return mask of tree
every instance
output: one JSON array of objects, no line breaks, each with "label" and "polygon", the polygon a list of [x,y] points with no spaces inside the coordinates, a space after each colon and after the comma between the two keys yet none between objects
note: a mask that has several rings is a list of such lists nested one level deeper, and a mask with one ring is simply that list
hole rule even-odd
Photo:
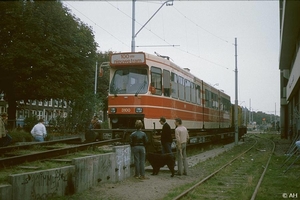
[{"label": "tree", "polygon": [[86,25],[72,15],[66,7],[63,7],[62,3],[57,1],[45,1],[39,2],[25,1],[12,1],[7,2],[0,2],[0,91],[4,92],[9,105],[8,112],[10,120],[14,120],[16,111],[16,101],[23,100],[34,100],[63,99],[69,101],[74,101],[79,98],[89,90],[92,94],[93,87],[95,58],[97,45],[95,42],[91,28]]}]

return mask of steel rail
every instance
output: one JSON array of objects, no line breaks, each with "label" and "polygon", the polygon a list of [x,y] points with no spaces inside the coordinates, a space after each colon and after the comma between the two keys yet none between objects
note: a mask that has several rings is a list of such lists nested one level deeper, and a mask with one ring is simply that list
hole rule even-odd
[{"label": "steel rail", "polygon": [[264,170],[261,176],[255,189],[251,198],[251,200],[254,200],[257,194],[259,188],[266,172],[268,168],[270,162],[273,154],[274,154],[275,148],[275,142],[271,140],[273,144],[273,148],[269,158],[265,167],[264,166]]},{"label": "steel rail", "polygon": [[54,144],[59,143],[74,143],[81,142],[81,138],[79,137],[75,137],[71,138],[63,139],[59,140],[55,140],[40,142],[32,142],[25,144],[2,147],[0,149],[1,154],[3,154],[7,152],[11,152],[12,150],[19,149],[27,149],[33,146],[34,145],[38,145],[42,146]]},{"label": "steel rail", "polygon": [[16,156],[8,158],[0,159],[0,169],[5,167],[18,165],[25,162],[31,162],[39,160],[43,160],[51,158],[65,155],[76,152],[81,151],[87,150],[88,148],[109,144],[113,142],[118,142],[122,139],[118,138],[116,139],[108,140],[83,144],[78,145],[70,147],[68,147],[57,149],[50,150],[36,153],[23,155],[20,156]]},{"label": "steel rail", "polygon": [[203,179],[194,185],[190,188],[186,190],[174,198],[172,199],[174,200],[178,200],[182,198],[188,194],[190,192],[203,183],[211,178],[223,169],[229,165],[237,159],[241,157],[243,155],[249,151],[257,144],[257,139],[256,142],[248,149],[237,156],[214,172]]}]

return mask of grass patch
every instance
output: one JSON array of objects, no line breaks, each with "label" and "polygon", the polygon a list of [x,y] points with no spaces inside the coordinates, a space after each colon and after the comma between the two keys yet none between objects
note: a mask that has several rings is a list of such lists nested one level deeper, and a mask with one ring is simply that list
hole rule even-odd
[{"label": "grass patch", "polygon": [[[248,154],[239,158],[228,168],[223,169],[220,173],[216,175],[207,183],[202,183],[200,187],[191,192],[188,196],[182,199],[250,199],[253,193],[263,171],[272,149],[272,145],[269,145],[270,141],[268,140],[262,140]],[[282,168],[281,167],[287,157],[283,153],[288,149],[289,145],[286,141],[281,139],[279,134],[268,133],[268,134],[249,135],[244,144],[236,146],[230,150],[216,157],[200,163],[193,167],[193,172],[202,171],[196,175],[199,181],[206,177],[211,173],[225,164],[225,162],[240,154],[254,144],[254,140],[257,136],[261,138],[269,139],[275,141],[276,145],[276,150],[272,157],[271,162],[265,175],[257,195],[255,199],[268,200],[279,199],[283,198],[283,194],[291,195],[295,194],[299,195],[300,161],[291,168],[288,172],[284,173],[282,172],[288,167]],[[192,185],[196,184],[197,180],[192,184],[190,184],[176,188],[163,199],[172,199],[182,193]],[[282,147],[281,143],[288,144]]]},{"label": "grass patch", "polygon": [[285,193],[290,194],[294,193],[298,193],[298,199],[300,194],[299,191],[300,165],[300,162],[295,163],[291,169],[285,173],[284,172],[286,169],[288,165],[285,165],[283,168],[282,165],[285,161],[287,157],[283,155],[279,156],[278,155],[274,155],[272,159],[262,183],[261,187],[259,191],[256,199],[261,200],[268,200],[279,199],[283,198],[283,194]]},{"label": "grass patch", "polygon": [[[6,168],[0,170],[0,184],[9,184],[8,179],[9,175],[25,173],[32,172],[39,170],[45,170],[49,169],[58,168],[71,165],[71,163],[67,162],[55,162],[47,160],[41,160],[43,161],[38,161],[20,164],[22,165],[19,166],[37,167],[37,169],[24,169],[17,166],[10,167],[6,167]],[[70,159],[88,156],[91,155],[96,155],[114,152],[110,146],[103,146],[101,147],[95,148],[90,148],[85,151],[81,151],[70,154],[60,157],[58,158],[61,159]],[[39,146],[35,146],[32,148],[36,151],[44,151],[43,147]],[[32,150],[22,150],[21,153],[24,154],[32,153]],[[61,144],[57,144],[57,147],[63,147],[67,145]]]}]

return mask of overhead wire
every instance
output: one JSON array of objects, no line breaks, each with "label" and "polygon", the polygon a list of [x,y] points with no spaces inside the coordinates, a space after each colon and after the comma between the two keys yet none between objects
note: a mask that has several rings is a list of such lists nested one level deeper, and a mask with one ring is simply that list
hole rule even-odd
[{"label": "overhead wire", "polygon": [[[202,57],[193,53],[192,53],[188,50],[189,49],[185,50],[181,48],[177,46],[179,45],[172,45],[164,39],[163,40],[160,36],[158,37],[164,41],[164,42],[173,47],[183,52],[198,58],[206,61],[217,66],[224,68],[228,70],[229,70],[229,67],[224,66],[210,60]],[[220,37],[205,29],[199,25],[182,13],[174,6],[174,5],[170,7],[172,7],[181,15],[186,19],[191,22],[197,27],[216,37],[222,41],[227,43],[230,44],[229,41],[226,40]],[[149,31],[152,33],[154,33],[151,30]],[[187,41],[186,39],[186,43],[188,43]],[[146,26],[145,28],[147,29]],[[187,32],[186,33],[187,35]],[[186,37],[187,39],[187,36]]]},{"label": "overhead wire", "polygon": [[[145,29],[170,46],[183,52],[192,56],[206,61],[217,66],[227,69],[230,69],[227,67],[210,60],[190,52],[191,51],[186,50],[182,50],[184,49],[178,47],[178,45],[173,45],[165,39],[154,32],[150,29],[146,27],[144,27]],[[185,15],[181,12],[173,5],[172,7],[181,15],[192,23],[197,27],[203,30],[217,38],[224,42],[228,43],[230,42],[226,40],[209,31],[202,27],[192,20]],[[124,45],[128,47],[130,45],[125,44],[122,40],[119,39],[115,36],[88,17],[73,6],[66,2],[65,3],[67,4],[78,12],[85,17],[95,25],[103,30],[115,39],[117,40]],[[113,7],[118,11],[125,15],[127,17],[132,20],[132,16],[131,16],[122,10],[118,7],[113,4],[109,1],[106,0],[105,2],[106,2]],[[134,21],[141,26],[143,26],[143,24],[136,20]],[[150,3],[154,3],[156,2],[152,2]]]},{"label": "overhead wire", "polygon": [[[173,8],[181,15],[186,19],[196,26],[197,27],[203,30],[213,36],[217,38],[226,43],[230,43],[229,44],[231,43],[229,41],[222,38],[213,33],[202,27],[192,20],[185,15],[181,12],[173,5]],[[234,45],[232,42],[231,44]]]},{"label": "overhead wire", "polygon": [[[112,34],[107,30],[95,22],[87,16],[81,12],[73,6],[68,3],[69,2],[63,2],[67,4],[82,15],[92,22],[94,25],[100,28],[115,39],[117,40],[124,45],[128,47],[129,47],[129,45],[125,43],[121,40],[117,38],[117,37]],[[117,7],[116,8],[120,11]]]}]

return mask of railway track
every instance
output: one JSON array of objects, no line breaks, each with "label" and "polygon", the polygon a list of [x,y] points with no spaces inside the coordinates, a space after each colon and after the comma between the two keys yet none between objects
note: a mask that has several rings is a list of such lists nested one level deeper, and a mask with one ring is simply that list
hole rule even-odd
[{"label": "railway track", "polygon": [[[82,151],[99,146],[110,144],[116,142],[120,142],[121,140],[120,138],[102,141],[78,144],[78,138],[72,138],[68,139],[58,140],[48,142],[36,143],[29,144],[25,145],[19,145],[8,147],[2,148],[0,149],[1,153],[0,164],[0,169],[7,167],[12,166],[18,165],[27,162],[31,162],[53,158],[62,156],[67,155],[71,153]],[[24,149],[28,149],[34,146],[43,146],[56,144],[58,143],[71,144],[63,147],[58,147],[56,148],[52,146],[50,149],[45,148],[44,150],[37,151],[35,152],[28,150],[28,153],[21,153]]]},{"label": "railway track", "polygon": [[254,144],[247,149],[230,159],[226,160],[225,164],[204,178],[198,181],[186,190],[174,198],[173,200],[186,199],[232,199],[234,196],[234,199],[255,199],[264,176],[267,169],[273,153],[275,149],[275,143],[272,141],[254,136],[250,138]]}]

